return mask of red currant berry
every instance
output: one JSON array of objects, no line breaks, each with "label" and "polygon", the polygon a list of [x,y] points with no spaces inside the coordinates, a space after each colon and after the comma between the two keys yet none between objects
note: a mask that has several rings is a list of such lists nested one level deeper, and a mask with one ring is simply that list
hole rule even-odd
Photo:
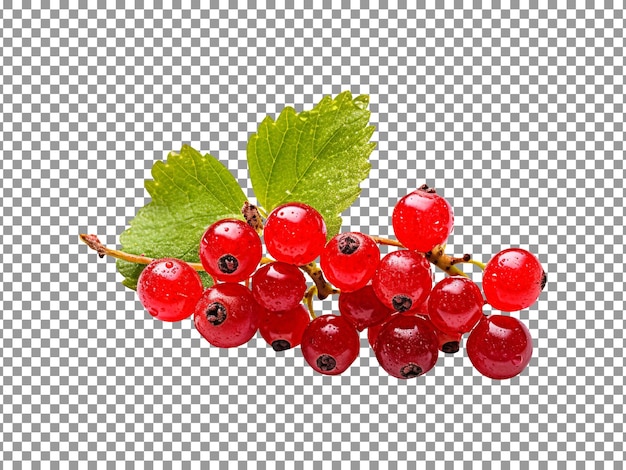
[{"label": "red currant berry", "polygon": [[484,300],[478,286],[469,278],[457,276],[444,278],[433,287],[428,302],[428,312],[431,320],[436,328],[449,334],[464,333],[469,332],[483,316],[483,310]]},{"label": "red currant berry", "polygon": [[357,359],[360,348],[360,341],[358,333],[354,327],[343,317],[329,314],[318,317],[310,323],[303,334],[301,346],[302,353],[306,361],[313,369],[322,374],[329,375],[337,375],[343,373]]},{"label": "red currant berry", "polygon": [[460,349],[462,339],[462,335],[459,333],[446,333],[439,330],[435,328],[438,340],[438,346],[439,350],[443,352],[448,354],[452,354],[457,353]]},{"label": "red currant berry", "polygon": [[390,317],[394,310],[388,307],[381,302],[376,295],[371,285],[367,285],[353,292],[346,292],[342,291],[339,296],[338,303],[339,310],[342,316],[348,320],[360,331],[373,325],[378,325]]},{"label": "red currant berry", "polygon": [[301,303],[297,307],[291,310],[282,312],[274,312],[266,310],[259,328],[261,335],[270,346],[276,351],[281,351],[293,348],[301,344],[302,336],[311,319],[308,311]]},{"label": "red currant berry", "polygon": [[[416,314],[429,318],[428,307],[428,296],[423,302],[416,307],[412,307],[410,310]],[[434,282],[434,277],[430,279]]]},{"label": "red currant berry", "polygon": [[[399,313],[395,312],[385,320],[381,323],[368,327],[367,332],[368,341],[371,347],[375,350],[375,345],[379,332],[392,317]],[[424,319],[429,320],[428,316],[421,313],[419,309],[412,309],[412,310],[400,313],[401,315],[414,316],[418,316]]]},{"label": "red currant berry", "polygon": [[384,304],[395,311],[402,312],[415,308],[421,304],[427,299],[432,287],[432,270],[429,262],[422,254],[408,250],[397,250],[389,253],[383,257],[373,277],[372,284],[375,293]]},{"label": "red currant berry", "polygon": [[305,265],[315,260],[321,253],[326,243],[326,226],[322,216],[317,210],[305,204],[294,202],[279,206],[268,215],[264,229],[264,236],[265,244],[269,254],[278,261],[296,265]]},{"label": "red currant berry", "polygon": [[261,309],[254,300],[249,289],[240,284],[232,283],[219,283],[205,291],[196,306],[194,314],[194,324],[199,333],[212,345],[221,348],[229,348],[243,345],[253,337],[258,329]]},{"label": "red currant berry", "polygon": [[[375,350],[376,345],[376,341],[381,330],[388,320],[381,323],[374,325],[369,326],[367,329],[367,335],[368,341],[372,349]],[[394,316],[398,313],[393,313],[392,316]]]},{"label": "red currant berry", "polygon": [[494,379],[507,379],[518,375],[524,370],[530,361],[532,354],[532,339],[528,330],[524,324],[516,318],[502,315],[492,315],[482,319],[469,335],[466,346],[467,354],[474,367],[484,376]]},{"label": "red currant berry", "polygon": [[390,318],[381,329],[375,342],[374,350],[381,367],[392,376],[402,379],[412,378],[426,373],[433,368],[438,358],[438,340],[435,330],[430,321],[422,317],[413,315],[397,314]]},{"label": "red currant berry", "polygon": [[425,253],[432,250],[434,246],[442,244],[446,241],[452,231],[454,219],[452,208],[447,201],[432,190],[427,188],[420,188],[400,199],[394,208],[392,216],[392,226],[397,239],[407,248]]},{"label": "red currant berry", "polygon": [[294,309],[303,299],[307,287],[304,275],[299,268],[293,265],[282,262],[273,262],[265,265],[258,269],[252,277],[252,290],[255,300],[263,307],[272,311],[282,311]]},{"label": "red currant berry", "polygon": [[546,275],[538,259],[531,253],[520,248],[509,248],[498,253],[487,263],[483,275],[482,285],[487,302],[495,309],[507,312],[519,311],[530,306],[536,302],[546,282]]},{"label": "red currant berry", "polygon": [[216,280],[230,282],[241,282],[249,278],[256,269],[262,257],[262,244],[260,238],[253,228],[245,222],[235,219],[223,219],[209,226],[202,237],[199,250],[200,259],[205,271]]},{"label": "red currant berry", "polygon": [[193,313],[195,306],[203,292],[203,286],[199,274],[188,264],[181,260],[173,258],[163,258],[152,261],[141,273],[138,279],[137,292],[140,301],[149,314],[158,319],[169,322],[179,321],[188,317]]},{"label": "red currant berry", "polygon": [[350,232],[337,235],[331,239],[322,252],[320,259],[320,266],[326,277],[333,285],[344,292],[357,290],[366,285],[371,279],[380,261],[380,251],[376,243],[371,237],[357,232]]}]

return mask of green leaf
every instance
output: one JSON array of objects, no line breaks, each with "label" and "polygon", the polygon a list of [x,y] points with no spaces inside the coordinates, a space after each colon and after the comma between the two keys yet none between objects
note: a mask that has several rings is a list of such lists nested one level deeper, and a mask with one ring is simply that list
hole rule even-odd
[{"label": "green leaf", "polygon": [[[198,248],[201,236],[209,225],[222,218],[237,218],[242,219],[241,210],[246,198],[237,181],[224,165],[210,155],[202,155],[191,147],[184,145],[179,153],[171,152],[165,163],[161,161],[156,162],[152,169],[153,180],[147,180],[144,185],[151,197],[151,202],[139,210],[135,217],[130,223],[130,227],[121,234],[120,239],[123,251],[155,258],[174,257],[190,262],[199,262]],[[122,283],[129,288],[136,289],[137,280],[145,265],[118,260],[117,264],[118,270],[125,278]],[[212,281],[206,273],[200,273],[206,285],[210,285]]]},{"label": "green leaf", "polygon": [[360,183],[367,178],[371,166],[368,159],[375,145],[369,141],[375,128],[368,125],[370,113],[367,109],[369,99],[365,94],[353,99],[349,92],[343,92],[335,98],[326,97],[311,110],[298,113],[291,107],[286,107],[275,121],[269,116],[261,123],[256,134],[250,137],[247,148],[247,156],[252,185],[259,204],[268,212],[285,202],[300,202],[308,204],[317,209],[325,219],[329,238],[339,232],[341,225],[341,212],[350,207],[361,192]]}]

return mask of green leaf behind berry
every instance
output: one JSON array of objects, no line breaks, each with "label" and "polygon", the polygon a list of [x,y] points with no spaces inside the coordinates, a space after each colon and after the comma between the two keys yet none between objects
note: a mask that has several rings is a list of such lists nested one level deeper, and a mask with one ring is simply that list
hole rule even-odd
[{"label": "green leaf behind berry", "polygon": [[361,192],[360,183],[367,178],[370,170],[369,156],[375,146],[370,140],[375,128],[368,125],[370,113],[367,109],[369,99],[365,94],[353,99],[349,92],[343,92],[335,98],[326,97],[311,110],[298,113],[291,107],[286,107],[275,121],[269,116],[259,125],[258,132],[250,137],[247,148],[247,157],[252,185],[259,204],[268,212],[285,202],[302,202],[316,208],[325,219],[329,238],[338,233],[341,226],[341,212],[350,207]]},{"label": "green leaf behind berry", "polygon": [[[169,154],[166,162],[159,161],[155,163],[152,169],[153,180],[145,181],[145,187],[151,197],[151,202],[139,210],[135,217],[130,223],[130,227],[121,234],[120,239],[123,251],[135,254],[143,254],[151,258],[174,257],[189,262],[199,262],[198,248],[201,237],[207,227],[215,221],[225,218],[235,218],[242,219],[241,208],[247,199],[237,181],[225,166],[209,154],[203,155],[186,144],[179,153],[173,152]],[[124,276],[123,285],[136,290],[138,277],[145,265],[118,260],[117,265],[118,271]],[[208,275],[200,273],[206,287],[213,282]]]}]

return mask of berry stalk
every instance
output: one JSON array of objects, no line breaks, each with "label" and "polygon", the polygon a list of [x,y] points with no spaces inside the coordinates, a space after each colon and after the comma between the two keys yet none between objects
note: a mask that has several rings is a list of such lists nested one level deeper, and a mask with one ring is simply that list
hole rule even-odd
[{"label": "berry stalk", "polygon": [[[455,257],[445,254],[445,245],[437,245],[431,250],[423,254],[430,262],[445,272],[450,275],[457,275],[467,277],[469,276],[456,266],[457,264],[466,263],[478,266],[481,270],[485,270],[485,264],[479,261],[472,259],[470,255],[466,254],[461,257]],[[402,248],[406,248],[403,244],[398,241],[388,239],[376,236],[370,236],[377,244]]]},{"label": "berry stalk", "polygon": [[335,288],[326,280],[322,271],[314,261],[305,265],[299,266],[299,268],[305,272],[312,280],[315,284],[318,299],[323,300],[329,296],[334,294],[338,294],[339,290]]},{"label": "berry stalk", "polygon": [[311,318],[312,319],[313,319],[317,318],[317,314],[315,312],[313,305],[313,298],[316,294],[317,293],[317,289],[315,285],[309,287],[304,297],[304,302],[306,303],[307,309]]},{"label": "berry stalk", "polygon": [[[154,258],[148,257],[141,255],[136,255],[113,249],[107,247],[100,241],[96,235],[92,234],[79,234],[80,240],[86,244],[90,248],[96,251],[101,259],[105,256],[110,256],[114,258],[134,263],[143,264],[149,264],[156,259]],[[188,265],[197,271],[205,271],[201,263],[197,263],[187,262]]]}]

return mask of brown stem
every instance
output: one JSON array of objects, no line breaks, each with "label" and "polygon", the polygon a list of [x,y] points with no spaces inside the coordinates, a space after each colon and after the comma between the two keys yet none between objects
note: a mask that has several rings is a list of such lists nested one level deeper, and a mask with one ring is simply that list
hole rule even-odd
[{"label": "brown stem", "polygon": [[315,262],[313,262],[306,265],[300,266],[300,268],[309,275],[315,284],[317,292],[318,299],[322,300],[333,294],[338,294],[340,291],[334,288],[330,283],[325,280],[322,270],[319,268]]},{"label": "brown stem", "polygon": [[318,316],[315,313],[313,305],[313,296],[317,293],[317,289],[315,285],[309,288],[306,293],[304,297],[304,300],[306,304],[307,308],[312,319],[314,319]]},{"label": "brown stem", "polygon": [[[453,257],[444,253],[445,245],[437,245],[430,252],[424,253],[424,256],[432,263],[440,269],[450,275],[459,275],[465,277],[470,277],[460,269],[455,266],[457,264],[466,263],[473,264],[484,270],[485,266],[484,264],[471,258],[470,254],[465,254],[460,257]],[[376,236],[370,236],[377,243],[381,245],[396,246],[394,247],[405,248],[399,241],[392,240]],[[422,190],[429,190],[433,188],[424,187],[418,188]]]},{"label": "brown stem", "polygon": [[[148,264],[156,259],[149,257],[127,253],[119,250],[111,249],[102,244],[96,235],[90,234],[79,234],[79,238],[90,248],[96,251],[101,258],[105,256],[110,256],[114,258],[123,260],[134,263],[143,264]],[[187,262],[195,271],[205,271],[201,263],[195,263]]]},{"label": "brown stem", "polygon": [[374,236],[370,236],[375,242],[382,245],[395,246],[395,247],[404,248],[404,246],[398,241],[387,239],[382,237]]},{"label": "brown stem", "polygon": [[245,201],[244,205],[242,209],[242,213],[247,223],[261,236],[263,232],[263,219],[261,215],[258,207]]},{"label": "brown stem", "polygon": [[450,275],[457,275],[465,277],[470,277],[456,266],[456,264],[467,262],[472,258],[467,254],[462,257],[458,258],[445,254],[445,245],[437,245],[430,251],[423,255],[432,263],[440,269]]}]

